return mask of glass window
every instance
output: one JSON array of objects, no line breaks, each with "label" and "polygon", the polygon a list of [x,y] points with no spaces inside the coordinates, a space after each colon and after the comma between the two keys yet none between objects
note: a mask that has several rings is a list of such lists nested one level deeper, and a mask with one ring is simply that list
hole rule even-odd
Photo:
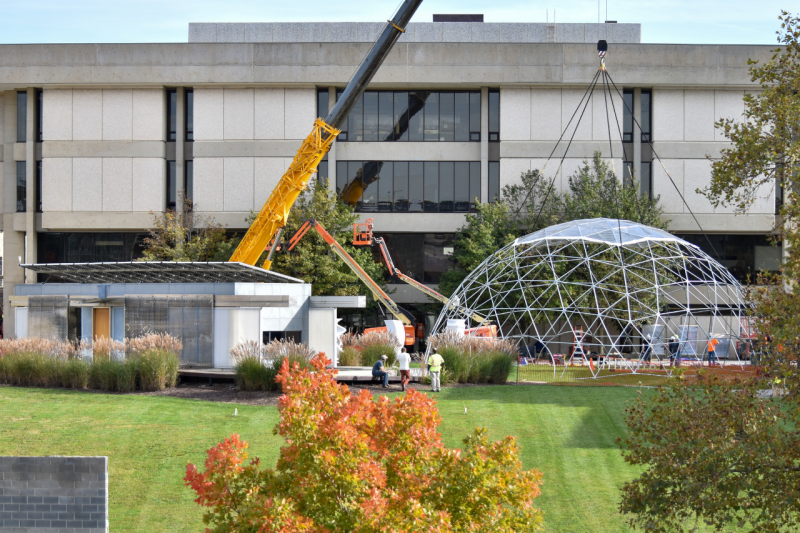
[{"label": "glass window", "polygon": [[121,257],[124,257],[124,242],[122,233],[106,233],[104,234],[96,234],[95,247],[95,261],[100,262],[108,262],[119,261]]},{"label": "glass window", "polygon": [[426,100],[424,107],[424,141],[439,141],[439,93],[431,93]]},{"label": "glass window", "polygon": [[338,193],[340,194],[344,192],[346,188],[347,184],[348,168],[348,163],[345,161],[337,161],[336,164],[336,188]]},{"label": "glass window", "polygon": [[424,162],[424,212],[439,212],[439,162]]},{"label": "glass window", "polygon": [[455,141],[455,120],[454,97],[454,93],[448,92],[439,93],[440,107],[440,141]]},{"label": "glass window", "polygon": [[418,91],[409,93],[409,102],[408,106],[409,120],[409,140],[413,142],[424,141],[424,129],[423,125],[424,119],[424,114],[423,110],[427,99],[430,93],[422,91]]},{"label": "glass window", "polygon": [[470,135],[470,141],[480,141],[481,121],[481,94],[477,92],[469,93],[470,101],[470,117],[469,121]]},{"label": "glass window", "polygon": [[325,183],[329,179],[328,164],[328,160],[323,160],[319,162],[317,174],[317,179],[319,183]]},{"label": "glass window", "polygon": [[95,238],[95,234],[91,233],[73,233],[67,235],[66,250],[67,262],[74,263],[95,262],[95,252],[94,248]]},{"label": "glass window", "polygon": [[[348,141],[348,131],[349,131],[348,127],[349,118],[345,117],[340,127],[341,132],[337,138],[337,140],[344,141]],[[340,97],[343,91],[337,88],[337,102]],[[352,115],[352,110],[351,113]]]},{"label": "glass window", "polygon": [[490,161],[489,164],[488,187],[489,201],[490,203],[497,202],[500,198],[500,161]]},{"label": "glass window", "polygon": [[27,138],[27,92],[19,91],[17,94],[17,142],[26,142]]},{"label": "glass window", "polygon": [[393,140],[400,141],[408,141],[408,117],[407,117],[409,93],[405,92],[395,92],[394,95],[393,114],[394,124],[393,123],[394,131]]},{"label": "glass window", "polygon": [[632,142],[633,138],[633,89],[623,89],[623,142]]},{"label": "glass window", "polygon": [[641,116],[642,142],[652,142],[651,120],[652,116],[651,94],[651,90],[642,90],[641,95]]},{"label": "glass window", "polygon": [[393,166],[394,170],[393,181],[394,198],[393,209],[396,212],[407,212],[409,209],[409,162],[394,162]]},{"label": "glass window", "polygon": [[358,161],[350,161],[348,164],[346,176],[347,184],[345,188],[345,202],[355,206],[363,191],[363,184],[361,180],[362,170],[362,162]]},{"label": "glass window", "polygon": [[357,209],[364,212],[373,212],[377,211],[378,199],[378,187],[381,163],[373,161],[364,162],[361,178],[362,178],[362,187],[363,191],[360,200],[357,205]]},{"label": "glass window", "polygon": [[40,263],[64,263],[64,234],[60,233],[38,233],[38,257],[37,261]]},{"label": "glass window", "polygon": [[26,161],[18,161],[16,164],[17,177],[16,196],[17,201],[16,208],[16,212],[25,212],[27,203],[26,198],[27,193],[26,180]]},{"label": "glass window", "polygon": [[319,118],[323,118],[327,117],[329,105],[329,93],[327,89],[318,89],[317,115]]},{"label": "glass window", "polygon": [[363,112],[364,116],[363,123],[363,141],[379,141],[378,130],[378,93],[374,92],[365,92],[363,96]]},{"label": "glass window", "polygon": [[470,118],[469,105],[470,93],[459,92],[461,93],[455,93],[454,101],[455,125],[455,141],[464,142],[470,140]]},{"label": "glass window", "polygon": [[454,162],[439,162],[439,212],[454,212]]},{"label": "glass window", "polygon": [[36,140],[41,143],[43,139],[43,129],[42,125],[43,111],[43,91],[40,89],[36,90],[37,105],[38,109],[37,117],[37,135]]},{"label": "glass window", "polygon": [[186,117],[186,141],[193,141],[193,90],[190,89],[185,91]]},{"label": "glass window", "polygon": [[[424,254],[423,250],[425,241],[424,234],[416,233],[394,233],[392,234],[382,234],[378,235],[384,239],[394,262],[398,269],[404,274],[419,282],[423,282],[424,278],[423,274],[424,268]],[[399,282],[396,278],[394,281]]]},{"label": "glass window", "polygon": [[363,132],[364,97],[363,95],[362,95],[356,102],[352,110],[349,115],[348,141],[364,141]]},{"label": "glass window", "polygon": [[185,195],[188,201],[192,202],[193,194],[193,160],[185,161],[185,178],[184,185]]},{"label": "glass window", "polygon": [[168,141],[176,141],[177,123],[177,90],[167,90],[167,100],[168,106],[167,110],[168,116]]},{"label": "glass window", "polygon": [[393,108],[394,94],[391,92],[380,92],[378,95],[379,119],[378,128],[378,140],[384,141],[393,139],[390,136],[393,130],[394,120]]},{"label": "glass window", "polygon": [[457,212],[465,212],[469,211],[471,198],[470,197],[471,178],[470,173],[470,162],[454,162],[454,210]]},{"label": "glass window", "polygon": [[36,193],[37,199],[36,203],[37,207],[37,212],[42,212],[42,189],[43,185],[42,172],[42,162],[38,160],[37,165],[37,186]]},{"label": "glass window", "polygon": [[[470,162],[469,165],[470,184],[469,188],[470,192],[469,203],[469,207],[470,211],[475,211],[477,207],[477,203],[481,203],[481,166],[480,162]],[[498,176],[499,174],[499,162],[498,164]]]},{"label": "glass window", "polygon": [[442,274],[452,267],[453,241],[453,234],[425,234],[423,249],[424,256],[423,273],[424,271],[423,280],[426,283],[438,283]]},{"label": "glass window", "polygon": [[424,181],[423,162],[411,162],[408,164],[409,168],[409,211],[414,212],[423,212],[423,188]]},{"label": "glass window", "polygon": [[378,211],[383,212],[388,212],[392,211],[394,186],[393,181],[393,176],[394,164],[391,162],[387,162],[382,164],[378,181],[379,194],[378,201]]},{"label": "glass window", "polygon": [[652,198],[652,164],[649,162],[641,162],[641,171],[642,175],[640,179],[640,193],[642,197]]},{"label": "glass window", "polygon": [[176,167],[176,161],[168,161],[167,186],[167,210],[176,210],[177,200],[177,190]]},{"label": "glass window", "polygon": [[499,90],[489,90],[489,141],[499,141],[500,103],[500,94]]}]

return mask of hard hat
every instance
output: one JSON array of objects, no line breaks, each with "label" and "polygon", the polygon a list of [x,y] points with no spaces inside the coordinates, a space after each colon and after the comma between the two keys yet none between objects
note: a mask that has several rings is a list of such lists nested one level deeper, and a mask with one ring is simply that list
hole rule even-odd
[{"label": "hard hat", "polygon": [[381,359],[388,359],[388,356],[384,354],[384,355],[381,356]]}]

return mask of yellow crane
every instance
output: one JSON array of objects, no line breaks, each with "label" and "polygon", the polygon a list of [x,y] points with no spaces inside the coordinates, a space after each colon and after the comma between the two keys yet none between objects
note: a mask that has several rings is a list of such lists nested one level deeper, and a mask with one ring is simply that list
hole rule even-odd
[{"label": "yellow crane", "polygon": [[269,243],[273,242],[262,268],[269,269],[282,231],[288,220],[289,212],[300,194],[306,187],[309,180],[316,172],[319,164],[340,132],[339,127],[362,94],[423,0],[405,0],[395,15],[387,24],[325,119],[317,118],[310,134],[304,141],[287,171],[277,185],[231,257],[230,261],[255,265]]}]

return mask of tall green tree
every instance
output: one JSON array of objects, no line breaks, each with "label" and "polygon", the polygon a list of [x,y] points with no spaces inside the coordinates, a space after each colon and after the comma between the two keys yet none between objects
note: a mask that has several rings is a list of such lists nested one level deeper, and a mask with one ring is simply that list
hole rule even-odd
[{"label": "tall green tree", "polygon": [[144,240],[143,261],[218,261],[220,254],[224,256],[231,244],[224,227],[211,217],[198,215],[192,202],[187,199],[183,209],[177,211],[169,210],[165,213],[150,213],[153,218],[153,228],[148,231],[148,235]]},{"label": "tall green tree", "polygon": [[658,196],[651,198],[642,196],[637,188],[623,186],[600,152],[596,152],[591,160],[584,160],[583,165],[569,178],[567,190],[562,193],[549,187],[550,182],[535,170],[522,173],[520,183],[504,186],[499,202],[478,205],[477,212],[466,216],[466,224],[456,233],[453,258],[454,268],[444,274],[439,285],[442,294],[450,295],[470,272],[496,251],[519,237],[555,224],[576,220],[602,217],[626,219],[666,230],[668,223],[663,218]]},{"label": "tall green tree", "polygon": [[752,305],[750,321],[755,339],[749,347],[759,372],[731,382],[707,376],[694,383],[679,379],[659,391],[649,400],[642,399],[627,410],[628,435],[619,442],[627,461],[644,469],[641,475],[623,486],[620,509],[632,525],[647,531],[694,531],[698,522],[707,524],[717,531],[796,531],[800,525],[800,379],[798,364],[800,349],[800,298],[798,242],[800,238],[798,206],[800,139],[800,19],[782,11],[778,40],[782,45],[764,65],[750,60],[752,79],[762,84],[762,92],[746,94],[743,121],[723,120],[717,123],[732,143],[712,165],[712,182],[703,192],[716,205],[732,205],[745,212],[759,195],[775,187],[783,187],[782,223],[777,229],[789,247],[788,261],[784,263],[783,280],[761,275],[760,283],[748,288],[748,298]]},{"label": "tall green tree", "polygon": [[[314,181],[300,196],[291,211],[288,222],[284,230],[284,240],[288,240],[301,226],[306,219],[316,219],[378,284],[383,284],[387,273],[386,269],[382,264],[375,261],[370,248],[361,246],[357,247],[352,245],[353,225],[359,218],[354,212],[354,208],[344,203],[325,181]],[[365,295],[371,298],[371,293],[360,280],[339,257],[332,253],[329,246],[316,231],[310,230],[291,252],[280,251],[273,260],[272,269],[277,272],[301,279],[313,285],[312,291],[313,295]]]}]

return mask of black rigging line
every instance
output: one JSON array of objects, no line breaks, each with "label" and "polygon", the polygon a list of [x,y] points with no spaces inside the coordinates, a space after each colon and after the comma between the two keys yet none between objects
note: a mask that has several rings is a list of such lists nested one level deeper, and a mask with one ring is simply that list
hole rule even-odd
[{"label": "black rigging line", "polygon": [[[578,110],[589,92],[592,88],[599,74],[599,70],[595,75],[586,91],[579,102],[574,112],[561,134],[552,151],[548,156],[542,169],[546,168],[547,164],[552,157],[570,126],[576,115]],[[515,220],[519,215],[519,213],[529,198],[534,186],[539,182],[539,176],[529,189],[525,197],[518,207],[514,217]],[[580,118],[577,125],[576,123],[576,131],[580,120]]]},{"label": "black rigging line", "polygon": [[632,110],[624,103],[624,98],[611,77],[607,72],[608,79],[614,87],[617,93],[622,98],[624,106],[629,109],[633,121],[639,129],[641,133],[641,135],[645,137],[645,142],[649,144],[654,156],[657,158],[667,176],[689,212],[708,243],[710,246],[716,257],[720,257],[717,252],[712,242],[700,224],[697,218],[689,206],[684,197],[667,170],[666,167],[653,146],[652,142],[649,137],[649,134],[645,134],[641,126],[635,117]]},{"label": "black rigging line", "polygon": [[[566,148],[564,154],[559,162],[559,166],[550,183],[546,194],[540,206],[540,208],[536,218],[532,227],[536,226],[551,192],[552,192],[554,182],[558,175],[558,171],[561,170],[564,161],[568,153],[568,152],[583,116],[590,101],[590,98],[586,98],[586,102],[585,102],[582,110]],[[595,87],[601,71],[598,70],[590,86],[584,96],[588,93],[590,97]],[[583,101],[583,99],[579,102],[578,109]],[[568,122],[567,129],[569,126]]]},{"label": "black rigging line", "polygon": [[[611,93],[606,77],[606,72],[604,62],[602,66],[603,78],[603,91],[607,121],[608,136],[609,142],[609,153],[612,166],[612,170],[614,170],[613,157],[613,146],[610,125],[610,119],[608,111],[608,100]],[[618,230],[620,241],[621,243],[621,228],[620,217],[619,198],[617,192],[617,184],[616,173],[614,173],[614,189],[613,193],[615,201],[616,217],[618,224]],[[616,113],[615,111],[615,120],[617,120]],[[613,95],[611,99],[613,104]]]}]

